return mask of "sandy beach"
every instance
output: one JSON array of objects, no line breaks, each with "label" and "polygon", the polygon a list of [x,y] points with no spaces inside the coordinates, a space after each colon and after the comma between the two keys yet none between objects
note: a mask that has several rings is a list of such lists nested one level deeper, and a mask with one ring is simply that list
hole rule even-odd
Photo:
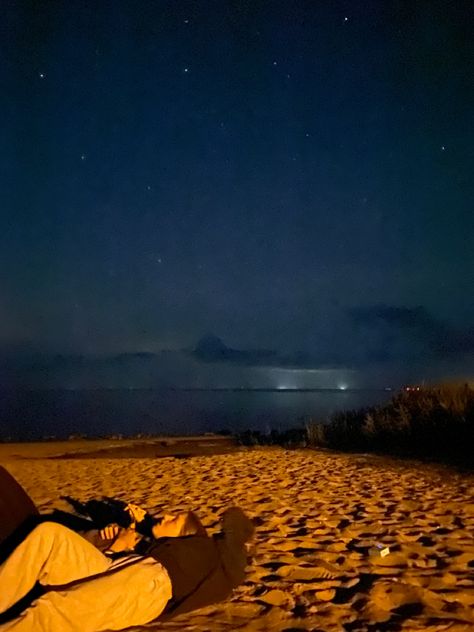
[{"label": "sandy beach", "polygon": [[[107,495],[131,501],[157,513],[194,509],[211,532],[216,530],[221,513],[228,505],[240,505],[256,523],[255,556],[244,583],[228,601],[162,624],[153,624],[133,630],[254,631],[321,631],[448,630],[452,632],[474,630],[474,476],[443,468],[365,455],[345,455],[321,451],[234,447],[229,439],[208,437],[192,440],[79,441],[0,445],[0,461],[23,485],[42,511],[71,508],[60,496],[68,495],[82,501]],[[389,551],[384,555],[370,552],[376,544]]]}]

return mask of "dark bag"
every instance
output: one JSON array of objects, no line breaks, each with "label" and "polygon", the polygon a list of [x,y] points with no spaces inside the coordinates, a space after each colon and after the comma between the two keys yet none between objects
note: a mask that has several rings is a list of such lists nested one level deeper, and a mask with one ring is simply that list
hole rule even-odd
[{"label": "dark bag", "polygon": [[0,466],[0,543],[3,542],[25,523],[29,521],[39,513],[33,501],[24,489],[4,467]]}]

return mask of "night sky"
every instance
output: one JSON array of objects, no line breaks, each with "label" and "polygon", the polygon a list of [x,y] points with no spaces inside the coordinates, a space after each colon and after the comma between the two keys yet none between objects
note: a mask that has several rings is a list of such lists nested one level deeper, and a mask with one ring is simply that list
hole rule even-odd
[{"label": "night sky", "polygon": [[474,374],[474,347],[473,82],[474,38],[472,1],[421,1],[163,1],[5,1],[0,26],[1,119],[0,350],[4,358],[67,356],[122,358],[123,354],[185,352],[207,376],[210,365],[299,369],[354,369],[359,375],[407,378]]}]

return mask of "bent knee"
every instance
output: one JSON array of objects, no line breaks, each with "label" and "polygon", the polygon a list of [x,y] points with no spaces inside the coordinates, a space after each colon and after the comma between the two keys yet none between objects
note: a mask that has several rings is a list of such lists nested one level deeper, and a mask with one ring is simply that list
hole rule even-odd
[{"label": "bent knee", "polygon": [[51,521],[43,521],[33,529],[30,535],[35,535],[35,537],[48,537],[54,535],[54,536],[69,533],[71,530],[64,526],[58,523]]}]

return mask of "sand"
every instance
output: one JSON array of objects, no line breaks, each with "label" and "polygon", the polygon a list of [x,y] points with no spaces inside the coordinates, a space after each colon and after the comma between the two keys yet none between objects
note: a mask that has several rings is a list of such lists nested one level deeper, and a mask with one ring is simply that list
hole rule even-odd
[{"label": "sand", "polygon": [[[59,497],[66,494],[83,501],[103,495],[126,499],[159,513],[195,509],[211,532],[215,530],[222,510],[233,503],[241,506],[256,522],[255,555],[245,582],[228,601],[162,624],[152,624],[133,630],[254,631],[324,631],[447,630],[454,632],[474,629],[474,477],[447,469],[363,455],[347,455],[307,450],[290,451],[277,448],[234,449],[224,440],[206,438],[203,455],[192,456],[178,443],[174,448],[179,457],[161,456],[158,442],[73,442],[0,446],[0,461],[24,486],[42,511],[71,508]],[[390,549],[386,556],[369,552],[377,543]],[[218,454],[210,454],[209,442],[213,443]]]}]

